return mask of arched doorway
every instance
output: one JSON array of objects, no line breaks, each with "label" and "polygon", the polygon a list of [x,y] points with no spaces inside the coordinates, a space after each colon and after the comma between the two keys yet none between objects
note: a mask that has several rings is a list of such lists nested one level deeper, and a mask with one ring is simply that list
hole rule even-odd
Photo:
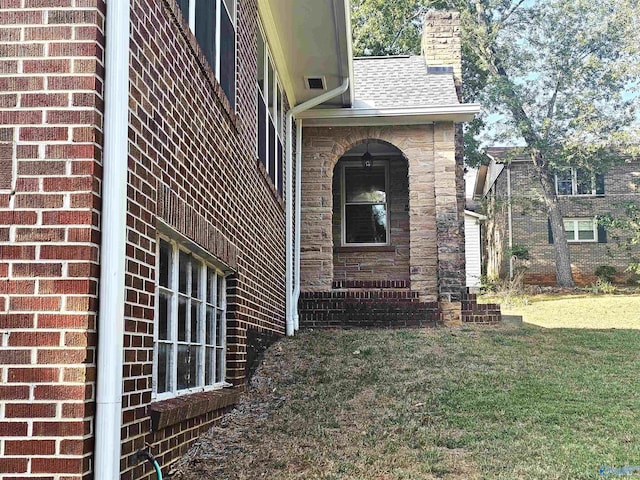
[{"label": "arched doorway", "polygon": [[332,186],[333,208],[332,212],[333,272],[333,281],[362,281],[403,282],[410,283],[410,237],[408,163],[400,150],[391,144],[383,141],[370,139],[354,146],[343,155],[334,166]]}]

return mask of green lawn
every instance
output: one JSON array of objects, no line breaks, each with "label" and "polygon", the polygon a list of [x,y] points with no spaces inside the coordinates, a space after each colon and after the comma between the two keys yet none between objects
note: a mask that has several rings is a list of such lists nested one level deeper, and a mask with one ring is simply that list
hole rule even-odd
[{"label": "green lawn", "polygon": [[174,478],[295,479],[563,479],[570,480],[602,478],[599,467],[619,468],[640,465],[640,392],[638,378],[640,367],[640,331],[521,328],[465,328],[459,329],[305,332],[292,339],[283,340],[270,349],[242,405],[217,428],[213,429],[177,466]]},{"label": "green lawn", "polygon": [[525,322],[548,328],[629,329],[640,329],[640,295],[590,295],[557,296],[542,295],[526,297],[526,305],[522,300],[514,305],[503,305],[502,310],[504,314],[522,315]]}]

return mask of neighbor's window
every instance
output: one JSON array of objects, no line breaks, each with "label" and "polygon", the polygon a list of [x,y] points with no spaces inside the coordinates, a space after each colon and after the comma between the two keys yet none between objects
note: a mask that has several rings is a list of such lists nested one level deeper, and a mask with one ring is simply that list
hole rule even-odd
[{"label": "neighbor's window", "polygon": [[344,163],[342,173],[342,231],[343,245],[387,245],[389,240],[387,193],[388,189],[388,164],[385,162],[376,166],[370,167],[364,167],[358,164]]},{"label": "neighbor's window", "polygon": [[265,167],[278,192],[282,194],[283,182],[283,169],[284,149],[283,145],[284,133],[284,105],[282,89],[277,73],[274,67],[271,53],[261,29],[258,27],[257,38],[257,99],[258,157]]},{"label": "neighbor's window", "polygon": [[236,0],[178,0],[179,7],[193,32],[215,75],[233,108],[235,108],[236,43]]},{"label": "neighbor's window", "polygon": [[556,184],[556,193],[559,195],[600,195],[604,194],[604,178],[602,174],[596,174],[584,169],[572,167],[557,173],[555,178]]},{"label": "neighbor's window", "polygon": [[156,327],[154,357],[154,392],[159,399],[225,385],[226,321],[225,277],[220,270],[180,247],[177,242],[160,237],[159,241]]},{"label": "neighbor's window", "polygon": [[598,228],[597,223],[594,218],[564,218],[564,225],[568,242],[598,242]]}]

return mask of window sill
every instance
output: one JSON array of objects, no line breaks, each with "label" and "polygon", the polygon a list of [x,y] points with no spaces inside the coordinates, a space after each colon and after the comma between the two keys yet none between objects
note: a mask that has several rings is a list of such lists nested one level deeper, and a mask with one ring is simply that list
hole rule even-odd
[{"label": "window sill", "polygon": [[151,403],[148,408],[148,414],[151,418],[152,424],[152,430],[156,431],[184,421],[193,418],[209,413],[237,403],[241,394],[244,390],[244,387],[234,387],[191,394],[172,398]]},{"label": "window sill", "polygon": [[396,252],[396,247],[392,245],[373,245],[371,246],[344,246],[334,247],[334,253],[358,253],[367,252],[371,253],[384,252]]}]

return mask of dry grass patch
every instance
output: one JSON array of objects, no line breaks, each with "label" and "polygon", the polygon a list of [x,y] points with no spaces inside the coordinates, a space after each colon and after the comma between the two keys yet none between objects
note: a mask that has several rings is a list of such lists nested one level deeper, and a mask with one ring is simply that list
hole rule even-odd
[{"label": "dry grass patch", "polygon": [[422,330],[305,332],[296,337],[285,339],[269,349],[241,404],[174,466],[173,479],[416,479],[596,479],[599,467],[628,465],[640,459],[640,396],[635,386],[640,362],[640,332],[485,328]]}]

